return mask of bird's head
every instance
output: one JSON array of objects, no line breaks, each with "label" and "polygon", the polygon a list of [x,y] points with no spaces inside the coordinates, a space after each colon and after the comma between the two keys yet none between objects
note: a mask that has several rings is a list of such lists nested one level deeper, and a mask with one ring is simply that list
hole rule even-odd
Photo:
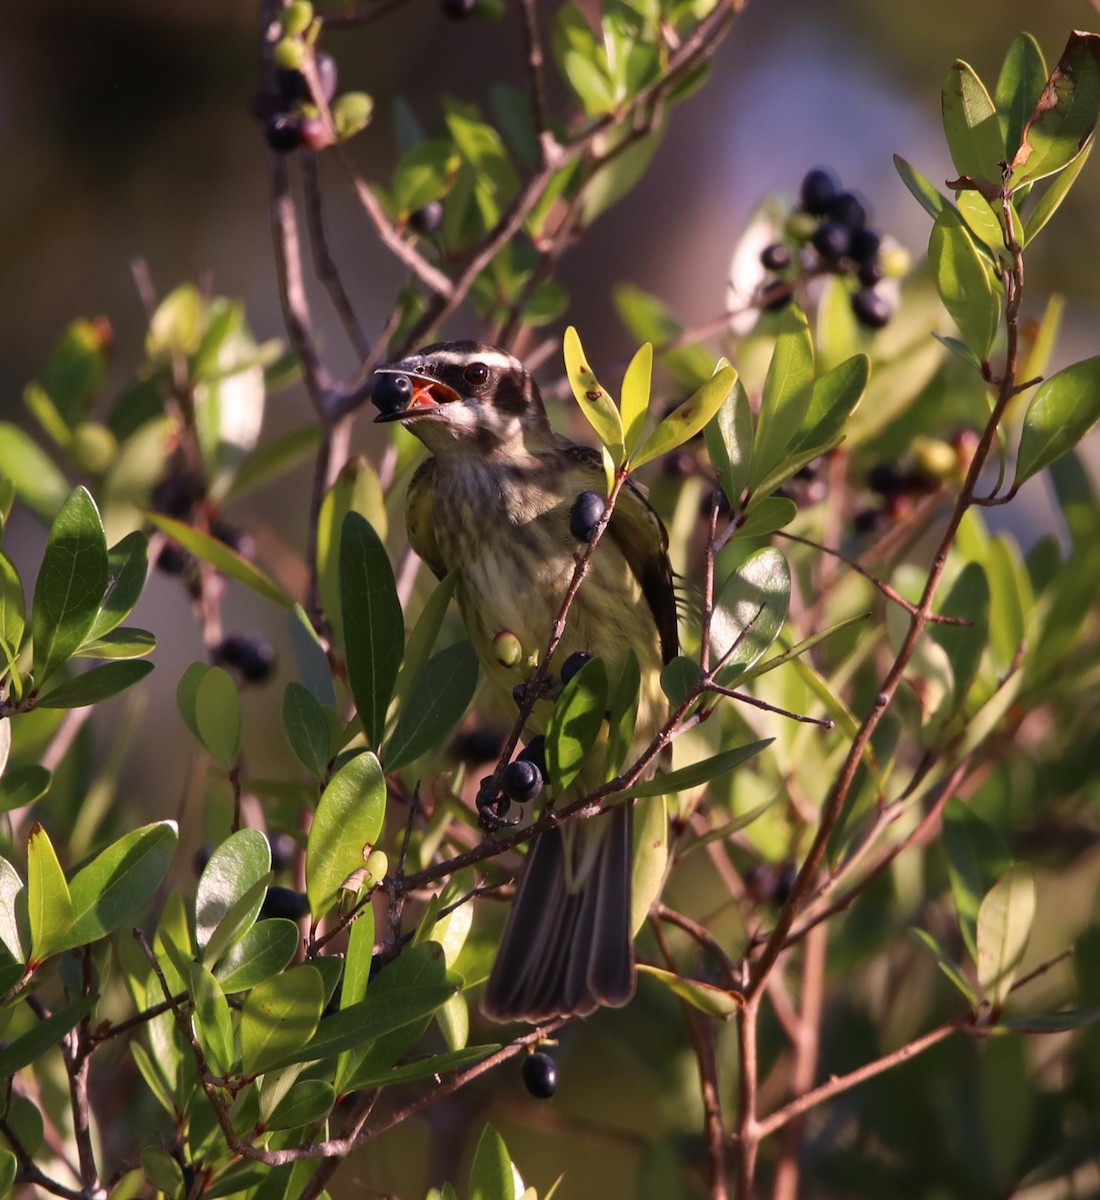
[{"label": "bird's head", "polygon": [[401,421],[436,455],[477,454],[533,452],[551,446],[553,437],[537,385],[519,359],[489,344],[472,341],[459,341],[433,344],[403,359],[378,368],[371,399],[379,409],[378,422]]}]

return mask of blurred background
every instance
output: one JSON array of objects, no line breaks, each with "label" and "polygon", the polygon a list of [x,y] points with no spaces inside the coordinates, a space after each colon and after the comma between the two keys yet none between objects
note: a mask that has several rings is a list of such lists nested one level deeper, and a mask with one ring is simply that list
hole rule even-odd
[{"label": "blurred background", "polygon": [[[130,271],[132,259],[143,259],[161,296],[180,283],[210,277],[214,292],[243,300],[257,340],[282,337],[267,208],[267,147],[249,107],[257,86],[257,13],[244,0],[18,0],[8,4],[0,55],[0,418],[28,425],[21,397],[68,321],[105,314],[115,333],[110,395],[126,384],[141,356],[147,319]],[[954,56],[992,80],[1015,33],[1031,31],[1053,65],[1071,29],[1096,27],[1097,11],[1082,0],[891,3],[875,0],[754,0],[715,60],[710,84],[671,114],[671,128],[644,181],[598,225],[560,274],[573,299],[567,317],[609,362],[631,347],[609,299],[612,285],[628,280],[664,299],[688,326],[724,310],[729,256],[748,213],[766,192],[794,195],[808,167],[827,165],[871,201],[875,224],[920,257],[930,224],[896,176],[890,155],[898,152],[940,185],[952,173],[939,124],[939,88]],[[676,1139],[697,1137],[691,1060],[662,1054],[660,1029],[678,1013],[666,994],[642,987],[641,1003],[616,1020],[635,1026],[592,1059],[564,1046],[562,1104],[537,1108],[514,1077],[509,1088],[473,1090],[466,1105],[495,1119],[541,1189],[552,1181],[551,1164],[568,1159],[572,1184],[560,1196],[659,1196]],[[448,20],[436,0],[413,0],[369,27],[326,36],[325,47],[339,63],[341,89],[362,89],[375,97],[375,122],[351,147],[364,176],[387,180],[396,157],[391,98],[404,95],[429,133],[439,126],[438,96],[482,101],[489,79],[523,82],[523,40],[515,3],[500,22]],[[179,581],[157,577],[134,616],[161,640],[129,771],[157,817],[173,812],[184,790],[192,745],[174,709],[175,681],[203,649]],[[1092,162],[1028,263],[1036,301],[1057,290],[1068,299],[1060,363],[1095,351],[1100,299],[1100,168]],[[322,160],[331,244],[366,329],[376,334],[402,276],[373,238],[337,167]],[[455,1120],[452,1142],[433,1132],[434,1159],[424,1159],[427,1133],[412,1123],[376,1149],[358,1177],[354,1164],[339,1176],[343,1186],[399,1180],[410,1196],[456,1168],[468,1150],[468,1113]],[[286,487],[261,491],[233,513],[235,521],[304,546],[307,467]],[[245,695],[246,747],[253,756],[274,755],[273,774],[291,761],[285,747],[250,744],[248,729],[276,729],[280,687]],[[229,589],[226,630],[263,628],[283,644],[282,618],[238,588]],[[268,437],[301,425],[312,416],[304,391],[296,386],[269,398]],[[356,363],[322,298],[315,296],[315,318],[333,368],[350,376]],[[6,541],[17,564],[32,575],[45,532],[21,515]],[[663,1070],[675,1064],[684,1077],[658,1079],[624,1049],[650,1039]],[[645,1146],[654,1124],[669,1133],[668,1151]],[[646,1179],[644,1191],[615,1191],[606,1180]],[[599,1042],[607,1014],[588,1023],[586,1046]],[[371,433],[364,413],[355,448],[371,450]],[[445,332],[465,336],[460,315]],[[636,1097],[635,1111],[621,1109],[626,1094]],[[509,1123],[520,1109],[525,1133]]]}]

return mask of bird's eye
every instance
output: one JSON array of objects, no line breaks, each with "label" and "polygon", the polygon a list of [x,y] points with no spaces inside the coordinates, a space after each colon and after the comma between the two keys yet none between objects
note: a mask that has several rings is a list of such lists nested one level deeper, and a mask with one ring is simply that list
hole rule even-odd
[{"label": "bird's eye", "polygon": [[466,366],[464,373],[464,378],[467,384],[477,387],[484,385],[487,381],[489,377],[489,369],[484,363],[478,362],[473,362]]}]

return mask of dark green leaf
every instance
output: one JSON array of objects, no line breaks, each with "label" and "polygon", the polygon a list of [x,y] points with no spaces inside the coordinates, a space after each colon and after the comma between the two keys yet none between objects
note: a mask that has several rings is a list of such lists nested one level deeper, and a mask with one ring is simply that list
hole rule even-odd
[{"label": "dark green leaf", "polygon": [[956,706],[961,707],[968,689],[976,674],[987,639],[990,596],[988,581],[980,564],[971,561],[961,572],[938,610],[941,615],[970,621],[970,625],[951,625],[936,623],[931,628],[932,636],[948,655],[954,680]]},{"label": "dark green leaf", "polygon": [[392,191],[398,213],[403,217],[407,217],[434,200],[442,198],[446,193],[459,166],[459,159],[451,140],[439,138],[419,142],[403,154],[395,173]]},{"label": "dark green leaf", "polygon": [[1029,940],[1036,904],[1034,879],[1030,868],[1025,864],[1017,863],[1004,874],[983,899],[977,915],[977,964],[979,984],[984,994],[995,1008],[1003,1006],[1022,961]]},{"label": "dark green leaf", "polygon": [[37,764],[30,764],[20,767],[14,767],[6,771],[0,781],[0,812],[8,812],[33,803],[44,795],[49,788],[52,776],[49,770]]},{"label": "dark green leaf", "polygon": [[[1091,134],[1087,139],[1080,153],[1050,183],[1024,222],[1023,231],[1023,244],[1029,244],[1045,226],[1060,206],[1085,165],[1089,159],[1094,142]],[[1030,371],[1024,378],[1030,377]]]},{"label": "dark green leaf", "polygon": [[309,1042],[317,1030],[324,1004],[324,992],[321,974],[309,963],[294,967],[255,986],[246,999],[241,1015],[240,1032],[243,1073],[253,1075],[280,1065]]},{"label": "dark green leaf", "polygon": [[998,1027],[1024,1032],[1047,1033],[1069,1032],[1095,1023],[1100,1020],[1100,1008],[1069,1010],[1057,1013],[1007,1019],[999,1023]]},{"label": "dark green leaf", "polygon": [[411,692],[417,687],[429,660],[450,602],[459,581],[459,572],[452,571],[440,581],[427,600],[409,637],[395,689],[395,694],[399,707],[403,709]]},{"label": "dark green leaf", "polygon": [[[202,873],[197,888],[195,906],[195,933],[197,946],[200,950],[206,947],[235,902],[267,876],[271,869],[270,847],[264,834],[254,829],[241,829],[229,836],[213,853]],[[262,892],[255,904],[254,920],[263,898]]]},{"label": "dark green leaf", "polygon": [[158,513],[146,512],[145,517],[151,523],[197,557],[209,563],[222,573],[284,608],[292,608],[293,600],[272,578],[221,541],[182,522]]},{"label": "dark green leaf", "polygon": [[190,989],[194,1002],[192,1021],[195,1034],[214,1073],[225,1076],[231,1071],[235,1058],[233,1022],[226,997],[212,973],[200,964],[192,962],[190,966]]},{"label": "dark green leaf", "polygon": [[870,360],[866,354],[857,354],[843,361],[814,381],[810,404],[801,429],[791,448],[792,453],[802,450],[825,445],[841,432],[846,421],[859,404],[867,385],[870,374]]},{"label": "dark green leaf", "polygon": [[783,554],[774,548],[767,547],[752,555],[729,577],[718,594],[711,625],[711,663],[716,668],[721,664],[720,681],[727,684],[755,664],[776,639],[785,621],[791,593],[790,569]]},{"label": "dark green leaf", "polygon": [[148,540],[142,532],[134,530],[108,551],[108,581],[106,594],[88,635],[90,639],[101,639],[117,628],[133,609],[141,595],[148,572]]},{"label": "dark green leaf", "polygon": [[175,821],[162,821],[142,827],[125,835],[104,850],[74,876],[70,884],[73,913],[73,923],[68,935],[68,944],[74,946],[86,944],[102,938],[127,922],[133,922],[160,886],[169,870],[178,840]]},{"label": "dark green leaf", "polygon": [[1040,48],[1034,37],[1027,33],[1020,33],[1014,39],[1005,58],[995,90],[995,98],[1007,158],[1010,162],[1019,148],[1024,127],[1041,96],[1047,77],[1046,65]]},{"label": "dark green leaf", "polygon": [[441,744],[466,711],[476,690],[478,675],[478,659],[471,642],[462,641],[444,649],[430,659],[423,673],[402,707],[393,733],[386,745],[384,754],[387,771],[393,771],[414,761],[427,751]]},{"label": "dark green leaf", "polygon": [[722,751],[713,756],[677,770],[658,774],[650,780],[636,784],[620,793],[615,793],[615,800],[636,797],[670,795],[681,790],[697,787],[722,776],[753,757],[771,743],[774,739],[768,738],[732,749]]},{"label": "dark green leaf", "polygon": [[515,1200],[515,1190],[512,1163],[503,1139],[492,1125],[486,1125],[478,1143],[470,1171],[468,1186],[469,1200]]},{"label": "dark green leaf", "polygon": [[935,219],[945,210],[953,207],[950,201],[939,192],[926,177],[899,155],[895,154],[892,159],[899,174],[909,191],[931,217]]},{"label": "dark green leaf", "polygon": [[3,1148],[0,1152],[0,1195],[9,1195],[13,1187],[18,1167],[18,1161],[15,1155],[9,1150]]},{"label": "dark green leaf", "polygon": [[737,1012],[740,1006],[740,997],[735,993],[701,981],[683,977],[666,970],[648,964],[638,963],[639,972],[653,977],[680,998],[699,1010],[711,1016],[727,1018]]},{"label": "dark green leaf", "polygon": [[320,780],[325,776],[329,759],[329,722],[321,706],[307,688],[293,681],[287,685],[282,706],[282,721],[290,745],[300,762]]},{"label": "dark green leaf", "polygon": [[957,59],[949,71],[942,89],[942,112],[944,128],[954,164],[959,175],[999,184],[1001,177],[1000,163],[1005,159],[1004,143],[995,107],[982,81],[967,63]]},{"label": "dark green leaf", "polygon": [[176,692],[177,706],[185,723],[196,739],[201,741],[196,715],[195,700],[199,685],[211,668],[207,663],[196,661],[187,668],[181,677]]},{"label": "dark green leaf", "polygon": [[777,317],[775,346],[765,381],[756,427],[748,489],[752,492],[779,464],[801,428],[811,403],[814,380],[814,355],[812,339],[805,314],[795,306],[790,306]]},{"label": "dark green leaf", "polygon": [[74,657],[106,659],[128,659],[139,658],[149,654],[156,648],[156,637],[150,632],[143,629],[122,626],[112,630],[101,637],[85,642]]},{"label": "dark green leaf", "polygon": [[732,507],[739,508],[742,495],[749,481],[753,448],[754,422],[749,398],[742,383],[737,379],[731,392],[718,411],[716,418],[705,427],[704,435],[708,451],[720,484]]},{"label": "dark green leaf", "polygon": [[[25,631],[25,597],[21,579],[17,569],[7,556],[0,552],[0,641],[14,657],[20,649]],[[6,665],[0,655],[0,676],[6,673]]]},{"label": "dark green leaf", "polygon": [[154,670],[151,662],[125,660],[105,663],[59,684],[37,700],[40,708],[79,708],[95,704],[128,689]]},{"label": "dark green leaf", "polygon": [[29,832],[27,856],[27,898],[31,943],[31,961],[40,963],[69,944],[67,938],[73,919],[73,906],[69,889],[52,843],[41,824],[36,823]]},{"label": "dark green leaf", "polygon": [[358,1071],[348,1082],[348,1090],[360,1090],[418,1081],[424,1079],[440,1077],[449,1072],[478,1061],[501,1049],[497,1043],[463,1048],[429,1056],[404,1065],[375,1071]]},{"label": "dark green leaf", "polygon": [[[227,671],[220,667],[212,667],[202,676],[194,695],[194,714],[200,740],[218,763],[227,770],[233,769],[240,754],[242,719],[237,686]],[[141,664],[118,664],[136,666]]]},{"label": "dark green leaf", "polygon": [[307,845],[306,882],[311,911],[317,919],[336,904],[344,886],[358,892],[358,885],[350,878],[363,868],[367,856],[381,834],[386,798],[385,779],[377,757],[369,751],[357,755],[337,771],[325,789],[314,816]]},{"label": "dark green leaf", "polygon": [[973,1011],[977,1011],[980,1004],[979,997],[959,967],[949,959],[939,944],[932,936],[922,929],[914,927],[909,932],[934,955],[939,968],[966,1000]]},{"label": "dark green leaf", "polygon": [[798,506],[793,500],[778,496],[763,496],[755,503],[751,504],[745,519],[737,528],[735,536],[745,538],[764,536],[786,526],[797,516]]},{"label": "dark green leaf", "polygon": [[148,1145],[141,1148],[140,1159],[142,1172],[146,1180],[157,1192],[162,1193],[167,1197],[176,1198],[184,1196],[186,1190],[182,1168],[172,1155],[159,1146]]},{"label": "dark green leaf", "polygon": [[703,430],[727,400],[732,397],[738,374],[726,364],[718,368],[712,377],[691,396],[663,419],[632,458],[631,467],[635,469],[658,457],[675,449]]},{"label": "dark green leaf", "polygon": [[70,490],[68,482],[54,463],[22,429],[6,422],[0,422],[0,474],[14,483],[18,497],[41,518],[51,521],[64,504]]},{"label": "dark green leaf", "polygon": [[[613,290],[613,300],[620,317],[631,333],[640,342],[648,341],[658,346],[674,340],[683,332],[683,327],[675,318],[667,306],[655,297],[630,284],[619,284]],[[700,344],[687,344],[662,352],[660,358],[663,366],[681,386],[695,391],[713,372],[713,356]]]},{"label": "dark green leaf", "polygon": [[307,1079],[296,1082],[275,1108],[265,1122],[265,1128],[273,1130],[293,1129],[311,1124],[325,1116],[334,1107],[337,1093],[330,1083],[317,1079]]},{"label": "dark green leaf", "polygon": [[665,796],[654,796],[638,807],[634,819],[633,858],[631,889],[631,932],[636,936],[646,922],[652,906],[660,896],[664,886],[669,864],[669,829],[668,802]]},{"label": "dark green leaf", "polygon": [[300,932],[296,922],[283,918],[272,918],[256,922],[231,944],[216,966],[214,973],[225,993],[229,994],[247,990],[283,971],[295,957],[300,941]]},{"label": "dark green leaf", "polygon": [[319,704],[336,708],[336,699],[331,670],[325,650],[304,609],[296,603],[289,617],[290,641],[301,683],[307,688]]},{"label": "dark green leaf", "polygon": [[561,795],[577,777],[599,734],[607,705],[608,685],[606,666],[601,658],[593,658],[567,683],[553,709],[546,732],[546,760],[555,794]]},{"label": "dark green leaf", "polygon": [[1100,418],[1100,356],[1078,362],[1048,378],[1037,390],[1026,411],[1017,460],[1015,481],[1018,486],[1073,448]]},{"label": "dark green leaf", "polygon": [[1019,146],[1012,160],[1008,186],[1014,189],[1052,174],[1068,165],[1081,150],[1094,129],[1100,109],[1100,35],[1076,31],[1071,34],[1060,59],[1046,83],[1038,100],[1023,129]]},{"label": "dark green leaf", "polygon": [[35,683],[39,688],[54,670],[74,653],[89,634],[102,602],[108,579],[108,555],[103,525],[94,501],[86,489],[80,487],[73,491],[54,520],[35,587],[32,620]]},{"label": "dark green leaf", "polygon": [[605,774],[605,779],[610,780],[618,774],[625,762],[633,741],[641,692],[641,679],[640,666],[635,652],[631,649],[627,654],[620,677],[610,698],[608,743]]},{"label": "dark green leaf", "polygon": [[98,996],[92,995],[81,999],[42,1020],[35,1023],[28,1032],[18,1037],[0,1051],[0,1078],[10,1078],[17,1071],[39,1060],[46,1051],[57,1045],[64,1034],[73,1028],[92,1011],[98,1001]]},{"label": "dark green leaf", "polygon": [[944,304],[971,349],[981,362],[987,359],[999,326],[1001,301],[1001,286],[994,276],[992,266],[976,245],[971,234],[957,211],[953,209],[939,214],[934,225],[929,244],[929,259],[937,289]]},{"label": "dark green leaf", "polygon": [[976,927],[979,908],[983,898],[994,882],[1011,868],[1011,860],[998,834],[961,801],[952,798],[944,810],[944,843],[947,854],[949,874],[963,938],[972,956],[977,957]]},{"label": "dark green leaf", "polygon": [[353,510],[344,518],[339,553],[341,604],[349,681],[363,727],[372,746],[379,746],[404,647],[404,619],[389,559],[385,547],[369,522]]},{"label": "dark green leaf", "polygon": [[672,709],[676,709],[699,683],[700,677],[700,667],[698,662],[689,656],[679,655],[666,664],[661,673],[661,687]]}]

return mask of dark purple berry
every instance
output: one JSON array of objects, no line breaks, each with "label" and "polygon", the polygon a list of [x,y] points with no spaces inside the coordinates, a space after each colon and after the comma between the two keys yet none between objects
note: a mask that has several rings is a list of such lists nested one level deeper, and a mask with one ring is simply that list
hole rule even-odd
[{"label": "dark purple berry", "polygon": [[790,265],[792,258],[790,248],[782,243],[774,243],[765,247],[761,254],[761,263],[767,269],[773,271],[780,271],[785,269]]},{"label": "dark purple berry", "polygon": [[811,240],[815,249],[827,264],[834,264],[849,254],[851,240],[851,231],[849,227],[835,220],[823,221],[815,231]]},{"label": "dark purple berry", "polygon": [[865,224],[867,217],[867,211],[863,202],[853,192],[843,192],[836,196],[830,204],[827,213],[829,218],[853,230],[860,228]]},{"label": "dark purple berry", "polygon": [[852,309],[858,322],[869,329],[880,329],[890,321],[891,311],[885,299],[872,289],[865,287],[854,294],[851,301]]},{"label": "dark purple berry", "polygon": [[303,145],[311,151],[318,152],[333,144],[334,136],[331,127],[321,117],[305,117],[301,123],[301,140]]},{"label": "dark purple berry", "polygon": [[804,211],[813,215],[823,215],[839,191],[839,186],[835,174],[825,169],[817,168],[807,173],[802,182],[800,191],[801,197],[801,206]]},{"label": "dark purple berry", "polygon": [[424,235],[434,234],[441,228],[444,214],[444,208],[441,200],[433,200],[423,207],[413,212],[409,218],[409,225],[415,232]]},{"label": "dark purple berry", "polygon": [[884,496],[896,495],[906,488],[906,477],[893,462],[883,461],[872,466],[867,475],[867,486],[872,492]]},{"label": "dark purple berry", "polygon": [[857,278],[862,285],[871,288],[885,277],[885,270],[880,260],[876,256],[859,262],[857,272]]},{"label": "dark purple berry", "polygon": [[592,653],[587,651],[577,651],[570,655],[565,661],[561,668],[560,677],[563,685],[567,684],[593,657]]},{"label": "dark purple berry", "polygon": [[536,766],[544,779],[547,775],[545,756],[545,736],[536,734],[526,745],[519,755],[517,760],[531,762]]},{"label": "dark purple berry", "polygon": [[486,727],[476,727],[460,734],[455,740],[453,751],[456,757],[461,761],[469,763],[481,763],[493,761],[498,757],[505,737],[500,730]]},{"label": "dark purple berry", "polygon": [[776,867],[771,886],[771,898],[776,905],[781,906],[786,903],[798,874],[798,870],[796,864],[790,860]]},{"label": "dark purple berry", "polygon": [[867,535],[873,532],[878,525],[883,515],[881,510],[875,509],[862,509],[853,515],[853,530],[860,535]]},{"label": "dark purple berry", "polygon": [[238,633],[228,635],[214,648],[213,657],[216,664],[236,671],[245,682],[260,683],[267,681],[274,672],[276,657],[274,646],[266,636],[256,633]]},{"label": "dark purple berry", "polygon": [[159,553],[155,562],[156,569],[164,574],[174,577],[181,576],[186,570],[192,560],[192,556],[177,543],[173,541],[166,541]]},{"label": "dark purple berry", "polygon": [[283,111],[298,102],[311,99],[307,80],[302,71],[292,68],[281,67],[276,69],[275,76],[277,92],[282,105]]},{"label": "dark purple berry", "polygon": [[407,406],[413,395],[414,389],[412,381],[409,376],[399,373],[383,372],[375,376],[371,394],[371,400],[384,416],[401,410]]},{"label": "dark purple berry", "polygon": [[544,779],[537,766],[529,760],[517,759],[505,767],[501,775],[501,787],[507,797],[517,803],[527,803],[537,798],[544,785]]},{"label": "dark purple berry", "polygon": [[309,904],[306,896],[292,889],[280,886],[273,886],[268,888],[259,913],[259,919],[281,918],[297,920],[309,913]]},{"label": "dark purple berry", "polygon": [[272,870],[277,871],[292,869],[297,859],[299,850],[298,844],[292,836],[284,831],[280,831],[268,835],[271,854]]},{"label": "dark purple berry", "polygon": [[881,235],[876,231],[865,226],[853,228],[851,239],[850,252],[851,257],[858,262],[874,259],[877,255],[881,245]]},{"label": "dark purple berry", "polygon": [[470,16],[476,8],[476,0],[442,0],[442,9],[445,15],[455,19],[461,19]]},{"label": "dark purple berry", "polygon": [[174,471],[162,478],[153,488],[150,499],[153,510],[164,515],[180,520],[189,518],[194,508],[205,496],[205,483],[197,474],[186,471]]},{"label": "dark purple berry", "polygon": [[214,847],[208,844],[204,844],[195,851],[192,860],[192,868],[196,877],[200,878],[214,851]]},{"label": "dark purple berry", "polygon": [[762,310],[770,312],[780,311],[789,305],[793,297],[793,289],[790,282],[778,280],[766,284],[759,292],[758,303]]},{"label": "dark purple berry", "polygon": [[596,528],[603,516],[606,509],[606,501],[598,492],[586,491],[577,496],[571,509],[569,526],[572,536],[581,542],[590,543],[595,536]]},{"label": "dark purple berry", "polygon": [[525,1059],[521,1069],[522,1078],[525,1086],[530,1094],[537,1099],[549,1099],[555,1094],[559,1083],[559,1074],[557,1065],[551,1055],[541,1052],[536,1052]]},{"label": "dark purple berry", "polygon": [[272,117],[265,123],[265,136],[270,149],[280,153],[289,153],[299,148],[302,143],[301,121],[284,113]]}]

